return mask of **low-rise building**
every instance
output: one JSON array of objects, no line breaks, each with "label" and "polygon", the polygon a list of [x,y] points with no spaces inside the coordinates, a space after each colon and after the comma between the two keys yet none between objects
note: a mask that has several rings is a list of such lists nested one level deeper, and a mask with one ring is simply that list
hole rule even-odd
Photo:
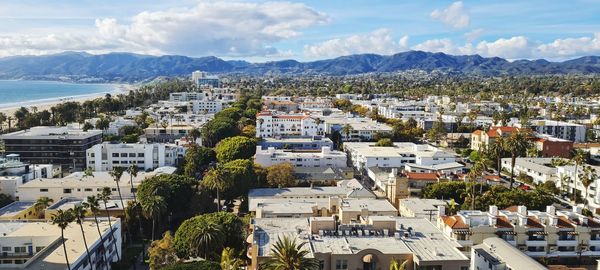
[{"label": "low-rise building", "polygon": [[185,151],[185,147],[172,144],[155,143],[151,144],[135,144],[117,143],[119,144],[105,142],[94,146],[86,151],[87,163],[87,167],[97,171],[111,171],[114,167],[120,167],[127,168],[132,166],[136,166],[142,170],[152,170],[159,167],[170,166],[176,167],[183,158]]},{"label": "low-rise building", "polygon": [[281,114],[268,111],[264,111],[257,114],[256,127],[256,137],[260,138],[277,137],[292,137],[305,136],[309,137],[323,135],[323,125],[318,118],[313,118],[307,114]]},{"label": "low-rise building", "polygon": [[[521,174],[525,174],[532,178],[534,184],[544,183],[548,181],[554,182],[555,184],[559,185],[557,176],[558,168],[552,165],[554,158],[516,158],[515,160],[514,173],[515,177]],[[501,161],[501,168],[509,172],[510,172],[512,168],[512,158],[502,158]]]},{"label": "low-rise building", "polygon": [[354,173],[353,169],[349,167],[294,167],[294,175],[299,185],[333,185],[340,181],[346,180],[353,179]]},{"label": "low-rise building", "polygon": [[320,150],[324,147],[330,147],[330,150],[334,148],[333,142],[329,138],[320,136],[314,136],[312,137],[283,137],[275,138],[267,137],[262,139],[259,144],[263,149],[267,149],[271,147],[278,149],[299,150]]},{"label": "low-rise building", "polygon": [[558,138],[568,140],[576,142],[585,142],[586,134],[587,127],[584,125],[569,122],[549,120],[532,120],[529,127],[538,133],[543,134],[549,135]]},{"label": "low-rise building", "polygon": [[570,158],[572,153],[574,144],[573,141],[556,138],[548,135],[540,134],[535,134],[536,138],[532,140],[535,148],[538,152],[540,157],[555,157]]},{"label": "low-rise building", "polygon": [[[54,179],[40,178],[30,181],[18,187],[16,194],[18,199],[24,201],[35,201],[41,197],[47,197],[57,202],[64,198],[73,197],[82,199],[100,193],[104,187],[110,187],[114,195],[118,194],[117,183],[109,172],[95,172],[90,176],[86,176],[84,172],[75,172],[63,178]],[[151,172],[138,172],[137,176],[131,177],[128,172],[124,172],[118,184],[122,197],[132,197],[132,187],[134,191],[144,179],[163,174],[172,174],[176,171],[176,167],[160,167]],[[133,187],[130,186],[132,181]]]},{"label": "low-rise building", "polygon": [[[94,269],[111,269],[111,263],[116,262],[122,255],[121,223],[120,219],[113,219],[109,222],[107,218],[99,218],[97,224],[92,220],[84,220],[82,227],[75,223],[70,223],[62,232],[60,227],[47,222],[17,221],[0,221],[0,232],[3,236],[0,239],[3,254],[1,269],[28,269],[63,270],[68,268],[65,260],[65,256],[69,257],[70,269],[79,269],[83,270]],[[89,258],[84,244],[86,242],[89,253]],[[62,244],[66,246],[67,254],[65,254]],[[101,232],[101,237],[98,232],[97,225]],[[62,239],[60,235],[64,235],[64,244]],[[90,259],[93,265],[89,264]]]},{"label": "low-rise building", "polygon": [[417,144],[406,142],[397,142],[389,147],[375,146],[375,143],[363,142],[346,142],[343,147],[348,154],[352,165],[359,171],[363,171],[370,167],[382,167],[403,168],[407,164],[413,164],[425,166],[430,166],[447,163],[452,163],[457,161],[458,157],[454,154],[441,150],[433,146],[425,144]]},{"label": "low-rise building", "polygon": [[17,154],[10,154],[0,158],[0,193],[6,194],[14,198],[16,194],[17,187],[33,179],[40,177],[47,178],[51,178],[59,175],[61,172],[60,166],[54,166],[50,164],[29,164],[20,160],[20,156]]},{"label": "low-rise building", "polygon": [[511,269],[516,270],[545,270],[549,269],[532,258],[526,255],[514,246],[499,238],[492,237],[483,240],[483,243],[473,247],[471,254],[471,269],[484,270],[507,270]]},{"label": "low-rise building", "polygon": [[39,218],[40,213],[38,213],[34,206],[36,201],[15,201],[1,208],[0,209],[0,220],[17,220],[34,219]]},{"label": "low-rise building", "polygon": [[255,163],[265,167],[283,163],[290,163],[296,167],[346,167],[347,163],[346,155],[344,152],[332,150],[328,147],[322,147],[321,151],[301,151],[277,149],[270,147],[264,151],[261,146],[257,146],[256,153],[254,157]]},{"label": "low-rise building", "polygon": [[494,143],[498,137],[506,138],[515,132],[519,132],[519,128],[513,127],[509,127],[503,126],[499,127],[490,127],[488,131],[479,130],[475,130],[471,135],[471,149],[473,150],[480,151]]},{"label": "low-rise building", "polygon": [[167,143],[173,143],[177,140],[185,136],[189,136],[190,131],[197,128],[197,127],[190,125],[185,124],[181,125],[177,124],[161,126],[156,125],[145,128],[145,137],[148,142]]},{"label": "low-rise building", "polygon": [[447,201],[435,199],[411,198],[398,199],[398,205],[399,215],[403,217],[412,217],[423,218],[428,220],[432,222],[435,222],[438,216],[439,210],[438,206],[442,206],[446,207],[449,203]]},{"label": "low-rise building", "polygon": [[[106,217],[106,215],[113,217],[117,217],[121,218],[125,216],[125,209],[130,202],[134,202],[132,197],[124,197],[122,202],[118,196],[113,196],[112,198],[106,201],[106,204],[100,200],[98,208],[99,212],[98,217]],[[86,198],[67,197],[60,200],[54,203],[48,207],[44,210],[44,215],[45,219],[49,220],[57,214],[58,210],[66,211],[72,209],[76,206],[79,206],[86,202]],[[88,209],[85,216],[93,217],[93,213]]]}]

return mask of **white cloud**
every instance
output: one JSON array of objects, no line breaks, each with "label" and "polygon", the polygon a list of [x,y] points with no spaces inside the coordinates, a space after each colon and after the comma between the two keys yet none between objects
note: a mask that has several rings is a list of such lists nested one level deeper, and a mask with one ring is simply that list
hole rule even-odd
[{"label": "white cloud", "polygon": [[433,11],[430,15],[432,19],[438,20],[445,24],[455,28],[464,28],[469,26],[470,22],[470,17],[466,10],[464,9],[464,5],[462,1],[458,1],[453,3],[445,9],[441,10],[437,9]]},{"label": "white cloud", "polygon": [[285,54],[272,47],[274,43],[299,36],[302,29],[328,21],[328,16],[302,4],[287,2],[270,2],[256,3],[229,1],[200,1],[197,6],[159,11],[144,11],[130,18],[130,23],[123,23],[111,18],[96,19],[95,28],[56,33],[40,36],[34,36],[14,34],[0,37],[0,55],[29,54],[44,54],[67,50],[81,50],[91,52],[120,51],[161,54],[207,55],[230,56],[264,56]]},{"label": "white cloud", "polygon": [[479,28],[472,30],[464,34],[464,36],[467,42],[472,42],[476,40],[480,37],[484,30],[482,28]]},{"label": "white cloud", "polygon": [[457,49],[454,43],[449,39],[431,39],[433,40],[428,40],[419,44],[415,45],[413,49],[418,50],[430,52],[442,52],[450,54],[457,54]]},{"label": "white cloud", "polygon": [[564,39],[557,39],[552,42],[547,44],[543,44],[537,47],[537,51],[538,53],[547,57],[558,58],[562,58],[576,56],[596,54],[600,54],[600,32],[596,32],[593,37],[568,38]]},{"label": "white cloud", "polygon": [[348,37],[332,39],[316,44],[304,46],[304,55],[309,58],[320,58],[333,57],[345,55],[364,53],[391,54],[406,50],[409,48],[408,43],[408,36],[404,36],[397,41],[392,37],[391,30],[385,28],[381,28],[369,33],[353,35]]}]

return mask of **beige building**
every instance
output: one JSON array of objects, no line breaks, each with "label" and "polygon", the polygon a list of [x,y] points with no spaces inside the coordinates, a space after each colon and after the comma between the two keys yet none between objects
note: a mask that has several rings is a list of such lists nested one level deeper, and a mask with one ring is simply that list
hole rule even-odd
[{"label": "beige building", "polygon": [[399,200],[411,197],[420,197],[423,188],[428,185],[442,181],[446,181],[445,177],[437,173],[398,172],[398,169],[394,168],[388,168],[372,167],[367,171],[368,175],[373,181],[375,185],[394,206],[398,207],[399,203]]},{"label": "beige building", "polygon": [[297,243],[307,243],[303,246],[308,252],[308,257],[318,260],[322,270],[339,270],[360,269],[364,270],[389,269],[392,258],[399,262],[408,261],[406,269],[448,269],[465,270],[469,269],[469,259],[457,249],[458,243],[446,237],[431,223],[425,219],[377,216],[361,218],[359,223],[345,223],[337,221],[331,217],[293,218],[280,218],[254,219],[251,226],[252,233],[248,239],[250,245],[248,255],[252,262],[249,269],[260,269],[259,265],[272,255],[272,246],[277,240],[284,236],[296,239]]},{"label": "beige building", "polygon": [[34,208],[35,202],[33,201],[16,201],[5,206],[0,209],[0,220],[17,220],[34,219],[38,218],[39,214]]},{"label": "beige building", "polygon": [[500,210],[495,206],[490,206],[489,211],[461,211],[457,214],[452,216],[441,215],[438,220],[438,226],[446,236],[454,238],[461,244],[464,251],[470,251],[472,247],[483,243],[484,239],[492,237],[500,237],[530,257],[543,258],[547,261],[554,264],[572,264],[581,258],[582,264],[593,263],[600,254],[600,221],[594,218],[585,216],[581,214],[582,207],[577,207],[572,211],[557,211],[554,206],[548,206],[545,212],[529,210],[524,206],[517,206],[504,210]]},{"label": "beige building", "polygon": [[478,130],[474,131],[471,135],[471,149],[477,151],[481,150],[486,147],[495,142],[496,138],[501,137],[505,138],[509,136],[513,133],[519,131],[519,128],[511,127],[490,127],[489,131]]}]

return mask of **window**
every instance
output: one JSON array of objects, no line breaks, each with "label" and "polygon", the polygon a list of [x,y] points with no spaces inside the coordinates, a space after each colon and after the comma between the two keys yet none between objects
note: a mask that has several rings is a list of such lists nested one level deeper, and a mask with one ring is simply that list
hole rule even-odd
[{"label": "window", "polygon": [[63,189],[63,193],[69,194],[72,193],[72,189]]},{"label": "window", "polygon": [[2,247],[2,251],[7,252],[8,252],[12,251],[12,247]]},{"label": "window", "polygon": [[344,270],[348,269],[348,261],[346,260],[336,260],[336,268],[334,269],[339,270]]},{"label": "window", "polygon": [[127,153],[121,153],[121,155],[119,156],[123,157],[127,157],[128,156]]},{"label": "window", "polygon": [[46,247],[43,246],[37,246],[36,249],[36,253],[40,252],[41,251]]},{"label": "window", "polygon": [[137,156],[140,157],[144,157],[144,153],[138,153]]},{"label": "window", "polygon": [[26,247],[15,247],[14,249],[14,253],[26,253]]},{"label": "window", "polygon": [[40,192],[48,192],[48,189],[47,189],[43,188],[45,189],[40,189]]},{"label": "window", "polygon": [[91,192],[94,190],[90,188],[85,188],[84,191],[87,192]]},{"label": "window", "polygon": [[120,155],[117,153],[112,153],[112,157],[117,157]]}]

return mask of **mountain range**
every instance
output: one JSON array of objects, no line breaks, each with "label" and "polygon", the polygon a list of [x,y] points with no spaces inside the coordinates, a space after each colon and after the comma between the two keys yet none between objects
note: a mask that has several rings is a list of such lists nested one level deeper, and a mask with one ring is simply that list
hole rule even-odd
[{"label": "mountain range", "polygon": [[176,76],[189,75],[192,71],[200,70],[216,74],[230,74],[235,73],[253,75],[327,75],[336,76],[361,74],[398,72],[410,70],[437,71],[462,74],[469,74],[489,76],[504,75],[567,74],[600,74],[600,56],[588,56],[562,62],[552,62],[544,60],[524,60],[510,61],[497,57],[488,58],[477,55],[452,55],[419,51],[409,51],[391,55],[359,54],[309,62],[301,62],[294,60],[287,60],[258,63],[235,60],[228,61],[215,57],[204,57],[196,58],[175,55],[155,56],[126,53],[114,53],[95,55],[79,52],[67,52],[58,54],[39,56],[15,56],[0,58],[0,79],[66,79],[80,81],[128,82],[146,81],[161,76]]}]

